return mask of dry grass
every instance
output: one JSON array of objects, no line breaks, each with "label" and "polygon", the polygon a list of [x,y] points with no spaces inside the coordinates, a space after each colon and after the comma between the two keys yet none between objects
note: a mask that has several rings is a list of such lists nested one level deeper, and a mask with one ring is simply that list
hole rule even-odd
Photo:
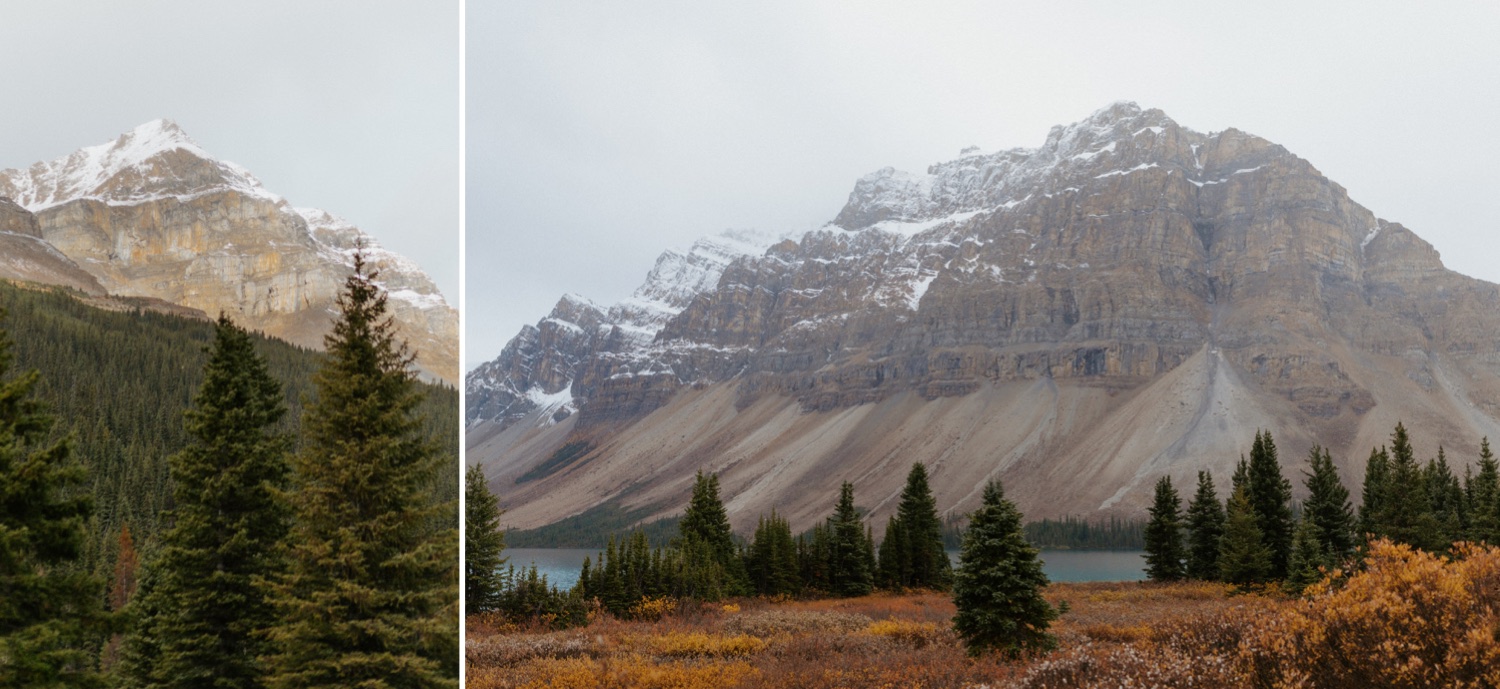
[{"label": "dry grass", "polygon": [[1339,586],[1315,585],[1306,599],[1288,599],[1275,593],[1236,595],[1220,584],[1055,584],[1044,593],[1055,604],[1066,601],[1070,610],[1052,627],[1060,642],[1058,651],[1013,662],[969,658],[949,625],[954,609],[949,596],[934,593],[882,594],[843,600],[791,601],[743,600],[725,605],[681,606],[653,621],[621,621],[602,615],[585,628],[564,632],[518,629],[482,619],[469,620],[469,688],[478,689],[529,687],[633,687],[862,688],[1223,687],[1500,687],[1500,549],[1464,548],[1455,559],[1438,557],[1387,544],[1375,544],[1366,571],[1349,577]]}]

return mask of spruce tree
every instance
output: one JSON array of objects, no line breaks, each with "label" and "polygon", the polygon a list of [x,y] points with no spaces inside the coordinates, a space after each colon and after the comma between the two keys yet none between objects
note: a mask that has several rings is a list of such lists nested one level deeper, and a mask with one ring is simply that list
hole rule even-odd
[{"label": "spruce tree", "polygon": [[1292,552],[1289,561],[1289,571],[1285,583],[1287,589],[1293,593],[1300,594],[1310,585],[1322,579],[1323,573],[1320,568],[1334,566],[1334,556],[1326,547],[1326,536],[1306,512],[1305,513],[1295,533]]},{"label": "spruce tree", "polygon": [[828,564],[827,569],[829,592],[835,596],[850,597],[870,594],[873,587],[874,573],[869,558],[870,545],[859,515],[854,504],[852,483],[845,481],[841,486],[840,497],[828,524],[829,538]]},{"label": "spruce tree", "polygon": [[1491,451],[1487,437],[1482,440],[1478,471],[1465,484],[1470,513],[1468,539],[1475,542],[1485,542],[1492,545],[1500,544],[1500,467]]},{"label": "spruce tree", "polygon": [[1444,449],[1440,444],[1437,457],[1430,460],[1423,471],[1423,478],[1427,493],[1435,531],[1431,545],[1434,551],[1447,549],[1456,541],[1462,540],[1467,530],[1467,514],[1462,487],[1447,462]]},{"label": "spruce tree", "polygon": [[1368,540],[1386,535],[1384,531],[1387,505],[1387,494],[1390,470],[1389,453],[1385,447],[1372,449],[1367,461],[1362,489],[1362,500],[1358,517],[1359,531],[1355,544],[1362,548]]},{"label": "spruce tree", "polygon": [[281,624],[272,630],[269,686],[281,688],[333,686],[400,687],[457,687],[457,526],[452,504],[438,502],[432,489],[445,463],[419,431],[421,421],[412,413],[420,400],[405,343],[398,343],[383,291],[356,253],[353,271],[337,301],[340,313],[325,341],[327,355],[314,380],[318,395],[306,408],[302,420],[303,446],[294,459],[295,522],[291,536],[291,569],[275,586]]},{"label": "spruce tree", "polygon": [[792,537],[789,522],[773,510],[769,517],[761,516],[745,559],[745,565],[753,592],[764,596],[792,595],[798,592],[800,583],[796,545]]},{"label": "spruce tree", "polygon": [[160,553],[149,566],[157,572],[149,608],[167,613],[139,618],[126,645],[142,644],[154,650],[154,657],[132,652],[120,672],[140,687],[196,687],[211,683],[224,688],[263,688],[265,671],[259,659],[270,650],[264,640],[266,631],[277,622],[278,614],[262,583],[284,571],[284,541],[289,529],[289,510],[279,492],[287,486],[289,438],[275,428],[286,412],[281,385],[271,375],[248,334],[223,315],[217,323],[202,386],[185,418],[192,444],[169,459],[175,505],[169,516],[172,525],[162,538]]},{"label": "spruce tree", "polygon": [[465,478],[465,603],[468,615],[498,609],[504,582],[501,567],[506,563],[503,555],[505,540],[499,521],[502,513],[495,495],[488,489],[481,465],[476,464],[468,469]]},{"label": "spruce tree", "polygon": [[902,586],[946,591],[951,584],[952,570],[942,539],[942,524],[937,511],[936,501],[931,491],[926,468],[920,463],[914,463],[910,471],[897,508],[897,519],[900,523],[905,549]]},{"label": "spruce tree", "polygon": [[1303,507],[1304,517],[1311,520],[1317,528],[1316,532],[1325,551],[1336,561],[1341,561],[1352,554],[1356,544],[1354,538],[1355,523],[1348,489],[1343,486],[1327,449],[1314,445],[1309,452],[1310,473],[1304,473],[1305,483],[1309,496]]},{"label": "spruce tree", "polygon": [[1218,499],[1211,475],[1205,471],[1199,471],[1197,491],[1187,510],[1187,524],[1189,535],[1187,558],[1185,573],[1190,578],[1210,581],[1219,579],[1218,561],[1221,541],[1224,529],[1225,515],[1223,506]]},{"label": "spruce tree", "polygon": [[749,593],[748,580],[734,541],[726,510],[720,496],[720,486],[717,474],[705,474],[700,470],[696,475],[689,503],[678,525],[683,552],[702,553],[724,569],[732,593],[738,595]]},{"label": "spruce tree", "polygon": [[1243,486],[1230,497],[1226,515],[1225,529],[1221,544],[1219,562],[1221,580],[1227,583],[1243,586],[1266,582],[1271,574],[1271,556],[1258,526],[1257,514]]},{"label": "spruce tree", "polygon": [[1391,459],[1384,496],[1385,504],[1378,533],[1398,542],[1429,550],[1447,547],[1441,541],[1440,527],[1432,511],[1423,468],[1417,463],[1405,426],[1398,422],[1392,434]]},{"label": "spruce tree", "polygon": [[889,517],[879,550],[876,582],[879,587],[891,590],[899,590],[905,587],[911,576],[911,564],[909,558],[910,551],[907,543],[906,532],[901,521],[894,514]]},{"label": "spruce tree", "polygon": [[1022,515],[1013,503],[1005,498],[1001,484],[992,480],[985,485],[981,506],[972,515],[963,536],[959,564],[954,576],[953,595],[957,613],[954,619],[954,629],[964,641],[969,654],[975,656],[992,651],[1013,658],[1029,650],[1048,650],[1056,646],[1056,639],[1046,630],[1059,614],[1040,594],[1049,583],[1039,559],[1039,551],[1026,540],[1022,532]]},{"label": "spruce tree", "polygon": [[6,380],[13,360],[10,337],[0,330],[0,687],[94,687],[103,685],[93,660],[109,620],[102,606],[105,582],[77,565],[86,536],[85,525],[93,506],[83,487],[86,473],[72,458],[67,440],[48,440],[54,421],[32,394],[40,374],[34,370]]},{"label": "spruce tree", "polygon": [[1150,518],[1145,530],[1145,548],[1148,578],[1154,581],[1177,581],[1184,577],[1184,554],[1180,498],[1169,477],[1164,476],[1156,483],[1153,506],[1149,510]]},{"label": "spruce tree", "polygon": [[1247,496],[1255,510],[1257,522],[1271,559],[1269,577],[1282,580],[1286,575],[1295,524],[1290,506],[1291,484],[1282,473],[1276,448],[1270,432],[1257,432],[1252,449],[1248,470]]}]

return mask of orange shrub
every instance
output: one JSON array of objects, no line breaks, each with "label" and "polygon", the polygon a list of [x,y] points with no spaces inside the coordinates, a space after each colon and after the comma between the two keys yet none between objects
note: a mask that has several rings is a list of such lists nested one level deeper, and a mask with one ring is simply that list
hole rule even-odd
[{"label": "orange shrub", "polygon": [[1260,683],[1267,686],[1366,687],[1500,687],[1500,548],[1461,545],[1454,560],[1383,540],[1371,544],[1365,570],[1353,574],[1336,589],[1326,581],[1309,588],[1309,598],[1257,629],[1241,649],[1242,658]]},{"label": "orange shrub", "polygon": [[893,618],[874,622],[865,629],[863,633],[890,639],[920,649],[930,644],[942,641],[954,641],[951,627],[943,627],[931,622],[917,622],[909,620]]},{"label": "orange shrub", "polygon": [[644,597],[629,608],[630,618],[651,621],[658,620],[678,607],[678,603],[674,598],[664,596]]},{"label": "orange shrub", "polygon": [[670,657],[683,658],[705,657],[714,658],[747,657],[763,650],[767,644],[765,640],[749,635],[726,636],[697,632],[675,632],[667,634],[649,637],[643,640],[630,639],[632,646],[639,645],[652,654]]}]

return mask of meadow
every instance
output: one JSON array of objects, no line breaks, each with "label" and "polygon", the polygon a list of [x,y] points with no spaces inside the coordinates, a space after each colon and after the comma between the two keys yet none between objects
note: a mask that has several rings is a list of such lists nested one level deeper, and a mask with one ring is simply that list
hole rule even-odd
[{"label": "meadow", "polygon": [[625,687],[979,688],[1020,687],[1500,687],[1500,548],[1461,548],[1449,558],[1398,545],[1376,543],[1359,573],[1331,576],[1302,597],[1283,596],[1276,588],[1246,593],[1218,583],[1057,583],[1046,588],[1045,598],[1067,610],[1052,627],[1059,648],[1010,663],[994,657],[971,659],[949,625],[955,610],[948,594],[926,592],[815,600],[738,599],[727,603],[678,605],[662,602],[640,619],[624,620],[600,613],[585,627],[559,631],[501,623],[496,617],[468,619],[468,685],[471,689]]}]

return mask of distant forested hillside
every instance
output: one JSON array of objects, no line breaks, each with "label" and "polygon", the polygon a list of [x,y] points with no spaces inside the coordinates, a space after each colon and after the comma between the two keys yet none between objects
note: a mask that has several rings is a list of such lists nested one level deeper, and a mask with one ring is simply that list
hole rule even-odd
[{"label": "distant forested hillside", "polygon": [[[85,304],[74,294],[61,289],[37,289],[0,283],[0,328],[10,333],[15,359],[13,371],[41,370],[38,392],[57,419],[56,433],[73,436],[72,451],[88,469],[95,501],[86,565],[103,574],[112,566],[119,530],[128,523],[140,549],[150,552],[163,525],[160,514],[171,505],[166,458],[187,444],[182,414],[199,388],[213,329],[211,322],[150,311],[146,303],[117,298],[110,309]],[[455,387],[424,385],[427,397],[420,411],[426,419],[425,430],[452,469],[437,478],[441,500],[456,500],[458,485],[459,401]],[[323,354],[260,336],[256,345],[285,390],[289,412],[284,423],[289,431],[297,431],[304,397],[313,394],[312,380]]]}]

